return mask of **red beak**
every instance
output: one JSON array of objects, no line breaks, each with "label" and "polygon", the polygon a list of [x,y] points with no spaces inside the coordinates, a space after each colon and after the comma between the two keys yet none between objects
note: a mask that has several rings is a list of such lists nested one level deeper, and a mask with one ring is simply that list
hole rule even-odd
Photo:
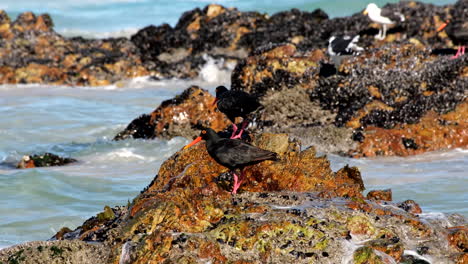
[{"label": "red beak", "polygon": [[202,140],[202,137],[200,136],[198,137],[190,143],[183,148],[183,149],[187,149],[194,145]]},{"label": "red beak", "polygon": [[216,104],[218,100],[218,98],[214,98],[216,99],[214,100],[212,105],[216,105]]},{"label": "red beak", "polygon": [[440,26],[437,30],[437,32],[439,32],[443,30],[448,24],[448,22],[446,22]]}]

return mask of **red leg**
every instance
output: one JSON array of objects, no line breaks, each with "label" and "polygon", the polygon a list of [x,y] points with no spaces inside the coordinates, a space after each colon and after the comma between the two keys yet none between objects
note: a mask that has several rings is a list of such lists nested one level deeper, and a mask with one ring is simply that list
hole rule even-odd
[{"label": "red leg", "polygon": [[453,57],[452,55],[451,59],[455,59],[459,57],[464,54],[464,46],[459,46],[457,50],[457,52]]},{"label": "red leg", "polygon": [[230,139],[236,138],[235,137],[235,135],[238,129],[235,123],[233,123],[232,126],[233,131],[231,136]]},{"label": "red leg", "polygon": [[243,174],[241,170],[240,176],[239,178],[235,172],[233,172],[234,178],[233,189],[231,193],[234,194],[236,194],[238,189],[239,189],[239,188],[243,181]]},{"label": "red leg", "polygon": [[230,138],[232,139],[240,139],[242,135],[243,132],[248,125],[248,123],[249,123],[247,119],[246,119],[244,120],[243,120],[240,132],[239,133],[239,134],[233,137]]}]

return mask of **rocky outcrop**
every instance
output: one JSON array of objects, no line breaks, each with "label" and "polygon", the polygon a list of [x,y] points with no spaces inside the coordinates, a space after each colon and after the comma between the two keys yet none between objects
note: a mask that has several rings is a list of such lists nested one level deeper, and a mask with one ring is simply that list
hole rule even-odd
[{"label": "rocky outcrop", "polygon": [[[319,151],[339,153],[356,157],[367,157],[383,155],[395,155],[406,156],[440,149],[461,148],[468,146],[467,119],[468,56],[453,60],[445,56],[434,55],[428,49],[410,44],[387,44],[378,48],[368,50],[361,55],[345,60],[336,75],[323,75],[325,64],[320,62],[325,57],[321,49],[303,53],[291,44],[263,47],[237,65],[232,75],[232,89],[246,91],[258,96],[263,108],[255,114],[249,130],[256,132],[288,133],[300,139],[307,145],[315,145]],[[186,122],[192,125],[199,120],[210,117],[210,111],[190,114],[196,118]],[[180,136],[182,129],[166,132],[165,137]],[[191,105],[194,111],[206,111],[195,107],[199,101],[186,102]],[[215,128],[221,130],[225,128],[225,123],[220,125]],[[168,121],[162,121],[161,126],[167,126]],[[160,135],[151,132],[149,138]],[[171,118],[177,118],[177,112]]]},{"label": "rocky outcrop", "polygon": [[122,131],[115,136],[113,140],[121,140],[129,137],[136,138],[153,138],[157,137],[168,138],[179,136],[191,138],[198,134],[196,128],[200,126],[210,127],[216,130],[224,129],[230,121],[221,113],[216,111],[214,103],[215,99],[209,92],[196,86],[191,86],[182,93],[172,99],[162,102],[160,106],[148,115],[144,114],[131,122],[124,131]]},{"label": "rocky outcrop", "polygon": [[47,14],[37,16],[29,12],[21,14],[15,21],[11,21],[4,11],[0,11],[0,83],[40,83],[78,85],[107,85],[123,79],[150,74],[141,64],[137,49],[128,39],[89,40],[81,38],[66,38],[56,33],[53,29],[53,22]]},{"label": "rocky outcrop", "polygon": [[[283,134],[262,134],[253,137],[252,142],[259,147],[277,152],[280,157],[278,161],[267,161],[244,168],[245,180],[237,195],[231,195],[232,176],[209,156],[203,142],[189,149],[179,151],[163,163],[156,177],[127,207],[106,208],[103,212],[91,218],[74,231],[63,229],[53,238],[69,240],[73,243],[80,240],[96,243],[105,249],[98,252],[109,252],[100,263],[204,263],[208,261],[219,263],[389,263],[413,259],[417,264],[429,259],[435,263],[462,263],[466,255],[466,231],[461,227],[467,223],[463,217],[454,215],[440,221],[435,219],[425,219],[417,214],[405,211],[390,201],[365,200],[362,194],[364,184],[357,168],[347,166],[335,172],[331,171],[327,157],[317,157],[313,147],[301,150],[300,143]],[[12,258],[24,252],[14,248],[1,251],[0,260]],[[36,260],[42,256],[35,248],[27,252]],[[459,227],[447,229],[447,225]]]},{"label": "rocky outcrop", "polygon": [[326,48],[328,37],[338,34],[361,34],[361,44],[366,47],[379,47],[388,42],[401,43],[410,42],[416,45],[443,48],[451,44],[445,33],[436,33],[436,25],[452,17],[460,17],[459,10],[463,10],[464,1],[459,1],[455,9],[414,2],[406,2],[386,5],[386,9],[403,13],[407,17],[406,22],[389,30],[387,38],[383,41],[375,41],[374,36],[378,30],[376,24],[372,24],[368,18],[360,13],[348,17],[329,19],[327,14],[320,10],[306,12],[295,9],[278,13],[270,16],[256,12],[242,12],[234,8],[228,8],[218,5],[209,5],[202,9],[198,8],[184,13],[174,28],[167,24],[157,26],[152,25],[142,29],[130,38],[100,39],[66,38],[54,32],[52,19],[46,14],[37,16],[29,12],[22,14],[13,22],[4,11],[0,11],[0,83],[41,83],[75,85],[107,85],[121,80],[138,76],[150,75],[156,78],[193,78],[199,75],[201,67],[208,61],[206,54],[221,61],[220,66],[228,68],[260,47],[288,43],[295,45],[302,52]]},{"label": "rocky outcrop", "polygon": [[54,154],[50,153],[45,153],[41,155],[38,154],[34,155],[25,155],[17,165],[16,167],[20,169],[32,168],[39,167],[62,166],[70,163],[77,162],[77,160],[72,158],[64,158]]}]

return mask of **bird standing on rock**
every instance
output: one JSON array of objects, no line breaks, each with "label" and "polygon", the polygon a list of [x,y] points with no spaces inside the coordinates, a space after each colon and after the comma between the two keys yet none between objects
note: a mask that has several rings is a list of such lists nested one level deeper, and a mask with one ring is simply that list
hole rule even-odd
[{"label": "bird standing on rock", "polygon": [[445,29],[445,31],[449,37],[455,45],[459,45],[456,55],[455,55],[450,58],[455,59],[465,54],[465,47],[468,43],[468,21],[450,21],[450,20],[440,26],[437,31],[441,31]]},{"label": "bird standing on rock", "polygon": [[346,36],[333,36],[329,39],[329,43],[328,47],[327,52],[331,57],[334,63],[336,69],[338,69],[341,63],[342,58],[346,56],[357,55],[365,49],[357,45],[360,35],[357,35],[353,37],[344,35]]},{"label": "bird standing on rock", "polygon": [[379,33],[375,36],[377,39],[382,40],[386,38],[387,25],[394,25],[397,21],[401,21],[401,22],[405,21],[405,17],[401,13],[384,10],[380,9],[375,3],[369,3],[363,13],[364,15],[368,15],[369,18],[374,22],[382,25],[383,29],[379,29]]},{"label": "bird standing on rock", "polygon": [[[184,147],[185,150],[202,140],[202,139],[206,141],[206,147],[209,154],[216,162],[232,171],[234,176],[234,181],[232,194],[236,194],[238,189],[243,181],[243,174],[242,169],[246,166],[255,164],[267,160],[277,160],[279,154],[253,146],[239,139],[233,139],[221,138],[215,131],[210,128],[207,128],[201,131],[200,136]],[[235,173],[238,168],[240,171],[240,177]]]},{"label": "bird standing on rock", "polygon": [[[229,90],[223,86],[218,86],[216,89],[216,98],[214,104],[217,104],[217,108],[228,117],[228,118],[232,123],[233,128],[233,132],[231,136],[231,139],[241,138],[242,134],[244,130],[247,126],[249,122],[247,116],[254,111],[258,109],[261,105],[256,97],[242,91],[235,91]],[[241,127],[240,132],[236,135],[238,128],[235,122],[236,117],[242,117],[243,121]]]}]

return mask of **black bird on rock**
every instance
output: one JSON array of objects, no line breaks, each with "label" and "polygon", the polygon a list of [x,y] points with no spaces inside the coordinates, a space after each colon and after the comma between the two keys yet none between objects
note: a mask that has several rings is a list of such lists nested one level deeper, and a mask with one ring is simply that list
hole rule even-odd
[{"label": "black bird on rock", "polygon": [[441,31],[445,29],[445,31],[450,39],[451,39],[454,45],[458,45],[459,46],[456,54],[451,58],[453,59],[457,58],[465,54],[465,46],[468,45],[468,21],[464,21],[460,20],[451,21],[449,20],[438,28],[438,31]]},{"label": "black bird on rock", "polygon": [[[200,136],[184,147],[185,150],[202,140],[202,139],[206,141],[206,147],[209,154],[216,162],[232,171],[234,176],[234,181],[232,194],[236,194],[238,189],[243,181],[243,174],[242,169],[247,166],[256,164],[266,160],[278,160],[278,153],[273,152],[256,147],[238,139],[233,139],[221,138],[215,131],[210,128],[207,128],[201,131]],[[240,170],[240,176],[236,175],[236,170]]]},{"label": "black bird on rock", "polygon": [[[216,99],[214,103],[221,112],[225,114],[232,123],[233,128],[233,132],[230,139],[236,139],[241,138],[243,132],[249,123],[248,119],[248,115],[259,108],[262,105],[259,103],[257,98],[245,92],[241,91],[235,91],[229,90],[223,86],[218,86],[216,89]],[[243,121],[241,127],[240,132],[236,135],[238,128],[235,122],[236,117],[242,117]]]}]

